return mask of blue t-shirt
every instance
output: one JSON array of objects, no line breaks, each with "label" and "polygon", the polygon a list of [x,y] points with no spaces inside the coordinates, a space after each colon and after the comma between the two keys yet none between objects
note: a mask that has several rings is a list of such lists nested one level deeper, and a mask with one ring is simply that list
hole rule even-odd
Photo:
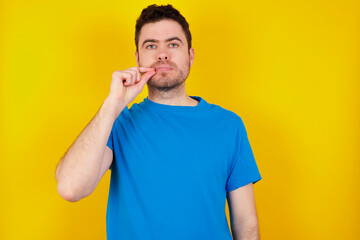
[{"label": "blue t-shirt", "polygon": [[245,185],[259,181],[261,177],[251,149],[243,122],[238,115],[217,105],[210,104],[200,97],[190,96],[199,101],[198,106],[173,106],[156,103],[146,98],[140,104],[133,104],[131,108],[126,107],[115,121],[107,145],[114,153],[113,162],[111,166],[111,179],[106,218],[107,224],[107,239],[136,240],[193,240],[206,239],[223,240],[232,239],[225,211],[227,192],[234,190]]}]

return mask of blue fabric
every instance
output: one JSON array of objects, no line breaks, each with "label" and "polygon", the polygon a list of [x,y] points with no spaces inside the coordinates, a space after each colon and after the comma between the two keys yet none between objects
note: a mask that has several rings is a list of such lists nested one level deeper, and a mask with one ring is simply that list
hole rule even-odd
[{"label": "blue fabric", "polygon": [[131,108],[125,108],[114,123],[107,145],[113,151],[114,159],[111,168],[111,179],[106,218],[107,222],[107,239],[142,240],[183,240],[216,239],[223,240],[232,239],[225,212],[227,192],[234,190],[245,185],[259,181],[261,177],[249,143],[244,125],[240,117],[234,113],[219,106],[207,103],[202,97],[190,96],[200,102],[197,106],[174,106],[155,103],[147,98],[138,104],[133,104]]}]

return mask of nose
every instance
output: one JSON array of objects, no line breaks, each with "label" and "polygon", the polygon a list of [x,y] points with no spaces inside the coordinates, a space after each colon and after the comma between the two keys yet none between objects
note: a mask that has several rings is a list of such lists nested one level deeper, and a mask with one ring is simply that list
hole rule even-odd
[{"label": "nose", "polygon": [[168,60],[169,58],[168,54],[167,54],[164,52],[160,53],[158,56],[158,60],[161,61]]},{"label": "nose", "polygon": [[169,60],[169,56],[170,57],[166,48],[166,46],[159,46],[158,51],[158,60],[161,61]]}]

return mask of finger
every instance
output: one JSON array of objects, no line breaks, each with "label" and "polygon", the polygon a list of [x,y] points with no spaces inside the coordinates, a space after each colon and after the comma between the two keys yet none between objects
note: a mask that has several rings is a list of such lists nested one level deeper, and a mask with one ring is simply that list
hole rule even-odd
[{"label": "finger", "polygon": [[141,81],[144,81],[146,83],[152,76],[156,74],[156,71],[149,71],[145,73],[144,73],[141,78]]},{"label": "finger", "polygon": [[155,71],[155,68],[140,67],[138,67],[140,73],[145,73],[149,71]]},{"label": "finger", "polygon": [[141,77],[141,75],[139,71],[140,70],[136,68],[135,73],[136,71],[136,82],[135,80],[136,83],[140,81]]},{"label": "finger", "polygon": [[121,72],[119,75],[119,77],[121,80],[123,84],[123,86],[127,86],[129,83],[131,78],[131,74],[126,72]]},{"label": "finger", "polygon": [[127,70],[125,70],[131,72],[133,76],[134,84],[140,80],[140,73],[138,69],[136,68],[131,68]]},{"label": "finger", "polygon": [[136,84],[139,80],[140,82],[141,75],[138,67],[132,67],[126,70],[124,71],[126,71],[130,70],[135,72],[136,73],[135,78],[135,82]]},{"label": "finger", "polygon": [[125,87],[126,86],[135,84],[136,76],[136,72],[134,71],[128,70],[123,71],[124,74],[126,74],[126,76],[128,76],[126,79]]},{"label": "finger", "polygon": [[128,73],[122,73],[121,77],[122,77],[123,86],[128,86],[130,81],[131,81],[131,75]]},{"label": "finger", "polygon": [[147,82],[156,72],[157,71],[149,71],[145,73],[144,73],[141,78],[141,79],[136,85],[138,88],[143,89],[143,88]]}]

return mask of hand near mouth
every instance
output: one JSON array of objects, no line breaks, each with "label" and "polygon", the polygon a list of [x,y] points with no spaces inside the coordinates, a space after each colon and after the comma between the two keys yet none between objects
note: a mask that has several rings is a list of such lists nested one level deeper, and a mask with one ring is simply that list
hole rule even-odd
[{"label": "hand near mouth", "polygon": [[146,79],[146,83],[155,73],[156,75],[156,68],[139,67],[138,68],[141,75],[141,77],[134,82],[138,82],[143,79],[142,78]]},{"label": "hand near mouth", "polygon": [[126,106],[135,99],[138,94],[140,94],[148,80],[153,76],[156,72],[155,68],[139,67],[134,67],[121,71],[115,71],[112,76],[112,80],[110,90],[109,97],[116,100],[120,105],[124,105]]}]

